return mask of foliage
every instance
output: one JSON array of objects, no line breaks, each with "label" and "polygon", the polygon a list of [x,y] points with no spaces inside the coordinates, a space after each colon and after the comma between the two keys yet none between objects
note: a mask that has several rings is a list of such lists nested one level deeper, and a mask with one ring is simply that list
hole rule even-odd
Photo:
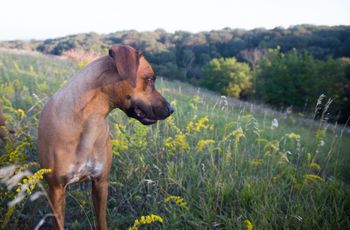
[{"label": "foliage", "polygon": [[[144,227],[170,229],[344,229],[350,228],[349,212],[350,204],[348,196],[350,192],[348,143],[350,138],[346,131],[325,122],[316,124],[312,121],[293,116],[286,117],[276,111],[224,97],[177,82],[169,82],[159,78],[157,83],[160,90],[175,108],[174,114],[168,119],[149,127],[142,126],[138,121],[128,118],[120,111],[114,111],[109,115],[114,156],[109,186],[109,195],[107,215],[109,227],[121,229]],[[39,56],[17,55],[0,52],[0,87],[7,90],[0,93],[8,125],[16,131],[12,141],[0,144],[2,168],[15,162],[20,165],[18,170],[37,171],[33,162],[37,162],[36,144],[36,134],[38,117],[46,98],[58,89],[72,72],[79,68],[70,62]],[[33,229],[38,223],[42,224],[50,211],[46,199],[37,199],[34,203],[25,199],[9,210],[7,204],[16,193],[17,183],[10,192],[5,186],[0,186],[0,220],[5,229]],[[66,214],[66,224],[71,229],[94,229],[94,217],[89,182],[68,186]],[[21,91],[12,90],[16,87]]]},{"label": "foliage", "polygon": [[294,51],[287,53],[282,53],[278,48],[269,52],[268,58],[264,59],[258,64],[256,76],[255,89],[255,97],[259,100],[277,107],[284,107],[293,106],[295,110],[304,112],[313,110],[314,103],[321,94],[325,94],[333,100],[331,107],[334,115],[341,111],[350,115],[349,111],[345,111],[341,106],[341,102],[347,97],[344,94],[347,81],[345,74],[346,65],[342,61],[329,58],[323,61],[315,59],[308,53]]},{"label": "foliage", "polygon": [[39,167],[38,163],[32,160],[32,155],[35,150],[35,145],[32,139],[28,133],[29,128],[26,123],[25,125],[26,115],[22,109],[15,110],[9,102],[10,101],[5,100],[5,115],[11,118],[10,120],[13,125],[16,124],[16,133],[14,134],[7,133],[4,143],[0,143],[0,192],[1,196],[0,201],[1,206],[0,211],[0,217],[1,229],[7,229],[16,228],[19,220],[18,217],[23,213],[24,203],[29,196],[32,202],[41,196],[47,196],[46,192],[41,183],[43,179],[43,174],[48,173],[50,169],[36,169],[35,173],[29,171]]},{"label": "foliage", "polygon": [[[287,52],[293,49],[303,50],[308,52],[314,57],[323,59],[331,56],[335,58],[342,57],[350,57],[350,31],[349,26],[333,26],[333,27],[309,25],[297,25],[285,29],[280,27],[268,30],[263,28],[248,30],[227,28],[220,30],[215,30],[208,32],[191,33],[182,31],[177,31],[174,33],[169,33],[164,30],[160,29],[154,31],[138,32],[134,30],[123,31],[107,34],[85,33],[50,39],[40,41],[36,40],[26,41],[6,41],[0,43],[0,47],[21,49],[34,50],[47,54],[62,55],[66,52],[72,50],[76,50],[87,51],[95,53],[104,54],[111,44],[120,43],[131,45],[145,51],[146,56],[151,62],[165,77],[189,80],[197,79],[202,77],[201,68],[213,58],[228,57],[236,57],[239,61],[244,60],[253,65],[264,56],[265,50],[270,48],[281,47],[282,52]],[[163,67],[167,65],[174,69],[182,74],[176,74],[168,73]]]},{"label": "foliage", "polygon": [[212,90],[217,91],[225,95],[234,97],[239,98],[242,94],[250,89],[252,85],[252,76],[250,68],[247,64],[243,63],[237,62],[235,58],[221,58],[217,59],[215,58],[205,65],[203,70],[204,74],[203,80],[201,81],[201,85],[207,88]]}]

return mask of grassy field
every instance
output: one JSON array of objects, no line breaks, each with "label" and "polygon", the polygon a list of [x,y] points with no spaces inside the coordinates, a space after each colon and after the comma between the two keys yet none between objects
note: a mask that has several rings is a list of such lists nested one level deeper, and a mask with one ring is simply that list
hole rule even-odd
[{"label": "grassy field", "polygon": [[[127,118],[122,112],[115,110],[109,115],[114,158],[110,178],[108,208],[107,213],[109,229],[126,229],[133,227],[145,229],[350,229],[350,166],[349,133],[341,127],[308,120],[298,115],[292,115],[227,98],[181,83],[158,79],[158,88],[175,108],[175,113],[168,119],[150,127],[142,126],[139,122]],[[38,118],[45,102],[77,69],[77,65],[71,62],[38,55],[21,54],[0,51],[0,99],[3,105],[8,125],[17,132],[6,144],[0,141],[0,168],[15,164],[19,165],[13,174],[30,171],[34,175],[26,175],[18,182],[27,186],[31,194],[21,190],[21,186],[14,186],[9,190],[4,184],[0,188],[0,223],[3,229],[32,229],[50,212],[45,195],[34,201],[30,200],[45,185],[40,176],[43,172],[38,171],[36,146]],[[89,182],[70,186],[68,190],[66,213],[66,225],[68,229],[93,229],[94,218]],[[139,219],[138,223],[146,222],[140,216],[152,215],[147,218],[155,222],[145,225],[135,225],[135,220]],[[21,194],[25,194],[15,206],[7,206],[9,201],[18,198]],[[41,229],[50,228],[49,217]],[[279,122],[277,127],[271,125],[274,118]],[[4,174],[0,169],[0,176],[5,185]]]}]

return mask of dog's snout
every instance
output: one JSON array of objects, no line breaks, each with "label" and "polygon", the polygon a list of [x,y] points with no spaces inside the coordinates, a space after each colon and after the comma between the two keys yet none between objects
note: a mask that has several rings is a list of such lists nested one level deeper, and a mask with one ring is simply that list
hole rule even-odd
[{"label": "dog's snout", "polygon": [[167,108],[170,116],[174,111],[174,108],[167,102]]}]

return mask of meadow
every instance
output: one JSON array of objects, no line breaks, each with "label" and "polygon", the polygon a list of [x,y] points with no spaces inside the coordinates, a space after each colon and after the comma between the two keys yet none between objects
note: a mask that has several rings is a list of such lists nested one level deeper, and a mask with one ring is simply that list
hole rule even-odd
[{"label": "meadow", "polygon": [[[143,126],[137,121],[126,117],[121,111],[115,110],[109,115],[113,153],[113,164],[110,176],[108,208],[107,214],[109,229],[299,229],[350,229],[350,135],[344,127],[326,123],[325,119],[315,122],[307,118],[313,115],[302,114],[296,115],[270,109],[261,105],[250,104],[229,98],[182,83],[159,78],[156,85],[159,90],[176,109],[171,117],[152,126]],[[0,98],[8,126],[17,132],[5,142],[0,142],[0,224],[3,229],[34,229],[38,224],[42,224],[41,229],[50,229],[50,211],[45,193],[46,186],[37,164],[37,150],[36,146],[38,119],[45,102],[79,67],[79,63],[47,56],[0,50]],[[66,229],[94,229],[94,216],[89,182],[68,186],[66,214]],[[320,105],[326,105],[326,98]],[[17,182],[12,187],[9,182]],[[9,168],[15,164],[17,168]]]}]

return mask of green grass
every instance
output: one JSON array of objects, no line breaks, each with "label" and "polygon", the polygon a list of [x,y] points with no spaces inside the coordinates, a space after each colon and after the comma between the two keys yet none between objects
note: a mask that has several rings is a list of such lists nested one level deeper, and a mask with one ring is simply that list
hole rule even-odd
[{"label": "green grass", "polygon": [[[246,229],[245,221],[249,220],[255,229],[348,229],[350,225],[350,190],[349,181],[350,169],[349,134],[340,128],[327,124],[321,124],[296,116],[290,116],[285,119],[285,114],[260,106],[247,104],[229,98],[227,106],[220,96],[186,84],[158,79],[157,87],[175,107],[175,112],[169,120],[159,122],[151,127],[145,127],[116,110],[109,114],[114,157],[110,180],[107,216],[110,229],[126,229],[143,215],[157,214],[164,219],[163,224],[155,223],[147,227],[154,229]],[[0,96],[10,126],[18,132],[13,140],[3,148],[4,144],[0,143],[2,156],[12,155],[12,162],[9,157],[4,158],[0,166],[16,163],[23,164],[37,160],[36,143],[36,133],[39,114],[48,96],[54,93],[77,68],[73,63],[43,56],[34,56],[8,53],[3,51],[0,55]],[[70,186],[68,190],[66,213],[66,224],[69,229],[89,229],[95,224],[89,182]],[[46,201],[44,197],[33,202],[23,201],[17,205],[4,229],[32,229],[49,210]],[[9,193],[3,185],[0,190],[0,224],[8,211],[6,203],[17,195],[13,188]],[[183,202],[165,201],[170,195],[182,197]],[[271,122],[275,117],[279,122],[277,129],[271,129]],[[23,109],[26,116],[21,116],[19,109]],[[14,151],[21,144],[25,146]],[[38,168],[30,167],[33,172]]]}]

